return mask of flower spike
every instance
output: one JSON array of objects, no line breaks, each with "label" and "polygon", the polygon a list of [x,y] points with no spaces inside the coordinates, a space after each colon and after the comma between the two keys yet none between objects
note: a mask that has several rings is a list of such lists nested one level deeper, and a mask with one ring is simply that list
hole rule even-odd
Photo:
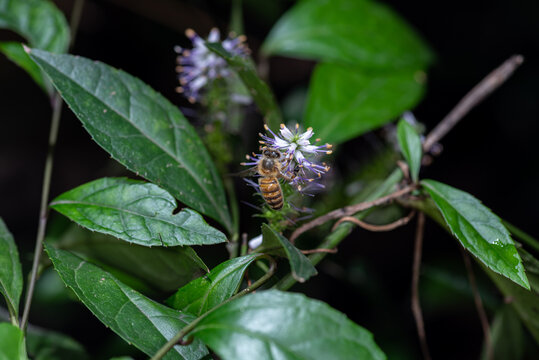
[{"label": "flower spike", "polygon": [[[185,32],[186,37],[192,42],[193,47],[191,50],[181,48],[179,45],[174,47],[175,52],[179,54],[177,61],[178,65],[176,68],[181,86],[176,89],[177,92],[185,95],[191,103],[200,101],[202,89],[209,83],[217,78],[228,77],[231,73],[225,60],[212,52],[205,46],[205,40],[200,37],[193,29],[187,29]],[[220,42],[224,49],[235,55],[242,56],[247,56],[250,52],[245,43],[245,36],[234,37],[230,36],[222,41],[220,39],[220,33],[217,28],[213,28],[210,32],[206,41],[211,42]]]},{"label": "flower spike", "polygon": [[325,163],[320,164],[315,161],[316,157],[321,154],[332,154],[332,144],[318,145],[311,144],[310,139],[315,132],[311,126],[304,132],[301,133],[299,123],[291,130],[283,124],[280,124],[280,128],[279,135],[275,134],[265,123],[264,128],[270,135],[259,134],[261,138],[260,143],[268,147],[279,149],[283,154],[285,161],[286,168],[282,171],[287,174],[293,174],[289,182],[302,192],[309,188],[323,188],[324,186],[318,183],[313,183],[313,181],[318,179],[330,169]]}]

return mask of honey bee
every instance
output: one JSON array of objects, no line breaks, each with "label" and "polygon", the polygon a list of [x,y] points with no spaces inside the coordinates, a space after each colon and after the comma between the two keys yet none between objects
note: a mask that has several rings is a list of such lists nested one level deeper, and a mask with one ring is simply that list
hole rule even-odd
[{"label": "honey bee", "polygon": [[274,210],[278,210],[282,209],[284,203],[283,198],[283,193],[279,181],[282,178],[290,182],[295,176],[284,171],[288,166],[291,160],[291,156],[283,160],[283,155],[278,149],[269,147],[262,147],[262,156],[258,161],[256,166],[249,171],[256,173],[260,176],[258,182],[262,196],[268,205]]}]

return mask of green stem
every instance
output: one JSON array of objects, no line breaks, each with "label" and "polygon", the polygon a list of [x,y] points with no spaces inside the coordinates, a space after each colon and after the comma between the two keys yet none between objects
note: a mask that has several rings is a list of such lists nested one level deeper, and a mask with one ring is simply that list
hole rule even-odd
[{"label": "green stem", "polygon": [[12,324],[13,325],[18,327],[19,325],[17,314],[17,313],[10,303],[10,301],[6,301],[9,314],[9,318]]},{"label": "green stem", "polygon": [[[25,302],[20,328],[25,331],[28,323],[29,315],[35,284],[37,279],[39,263],[43,249],[43,244],[48,216],[48,201],[50,189],[51,178],[54,160],[54,150],[57,140],[63,102],[61,97],[56,91],[52,97],[52,108],[51,125],[49,134],[48,147],[43,175],[42,192],[37,234],[32,267]],[[72,11],[70,25],[71,40],[70,47],[73,46],[84,4],[84,0],[76,0]]]},{"label": "green stem", "polygon": [[232,3],[230,21],[230,30],[234,32],[239,35],[244,34],[243,19],[242,4],[242,0],[233,0]]},{"label": "green stem", "polygon": [[[390,193],[396,184],[402,180],[403,174],[400,169],[395,169],[386,179],[386,180],[375,189],[365,198],[361,201],[372,201],[377,199]],[[348,236],[354,225],[349,222],[343,222],[332,232],[330,233],[318,247],[321,249],[332,249],[338,246],[342,240]],[[296,282],[296,280],[289,273],[273,286],[280,290],[287,290],[293,286]],[[311,254],[309,258],[313,265],[316,265],[328,254],[323,252]],[[354,217],[361,219],[367,216],[371,209],[360,212]],[[358,201],[353,201],[354,203]]]},{"label": "green stem", "polygon": [[48,215],[48,202],[50,187],[54,156],[54,149],[56,144],[62,108],[62,97],[56,92],[53,98],[53,108],[49,138],[49,144],[45,164],[43,179],[40,211],[36,241],[30,280],[28,286],[23,314],[20,328],[24,331],[27,325],[35,284],[37,277],[37,273],[43,248],[43,241],[45,233]]},{"label": "green stem", "polygon": [[537,251],[539,251],[539,241],[523,231],[516,227],[510,223],[502,219],[503,224],[512,234],[530,247]]},{"label": "green stem", "polygon": [[[244,289],[220,304],[216,306],[187,325],[164,345],[158,351],[150,360],[158,360],[163,358],[166,354],[169,351],[176,345],[182,342],[183,338],[189,333],[208,315],[217,309],[234,300],[250,293],[258,288],[271,278],[275,271],[276,263],[274,259],[268,256],[264,255],[270,262],[270,267],[265,275],[260,278],[250,286]],[[188,339],[186,343],[190,342]]]},{"label": "green stem", "polygon": [[224,181],[225,188],[229,199],[229,205],[230,205],[233,224],[233,228],[230,241],[227,247],[228,252],[229,250],[230,259],[234,258],[238,256],[239,244],[239,208],[234,186],[233,180],[227,177]]}]

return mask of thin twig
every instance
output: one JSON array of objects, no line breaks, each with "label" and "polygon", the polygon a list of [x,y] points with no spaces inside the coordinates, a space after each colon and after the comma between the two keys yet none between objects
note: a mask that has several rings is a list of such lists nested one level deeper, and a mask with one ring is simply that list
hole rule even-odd
[{"label": "thin twig", "polygon": [[[389,193],[390,190],[404,178],[401,170],[397,168],[392,171],[387,178],[367,195],[366,200],[374,200],[377,198]],[[353,226],[351,223],[343,223],[334,231],[329,233],[318,247],[319,248],[336,248],[349,234]],[[297,281],[290,273],[283,277],[280,281],[276,283],[273,287],[283,291],[290,289]],[[318,264],[328,253],[315,253],[308,256],[310,262],[314,265]],[[355,215],[360,219],[367,215],[366,211]]]},{"label": "thin twig", "polygon": [[311,221],[301,226],[294,231],[290,237],[290,241],[293,243],[298,236],[307,231],[313,228],[321,225],[330,220],[352,215],[356,213],[370,208],[388,203],[395,199],[411,192],[418,187],[415,185],[409,185],[388,195],[372,201],[364,202],[334,210]]},{"label": "thin twig", "polygon": [[463,248],[459,246],[463,258],[474,299],[475,304],[480,320],[483,331],[486,350],[486,358],[489,360],[493,360],[493,350],[491,341],[489,321],[484,308],[478,289],[475,277],[469,255]]},{"label": "thin twig", "polygon": [[[61,97],[56,91],[52,98],[52,111],[47,153],[45,162],[45,166],[43,175],[42,192],[37,233],[32,267],[26,295],[24,308],[20,327],[24,332],[28,323],[29,315],[38,269],[43,248],[43,244],[48,216],[48,203],[50,188],[51,178],[54,160],[54,151],[57,140],[63,102]],[[70,27],[72,35],[70,46],[73,45],[75,36],[84,4],[84,0],[76,0],[72,14]]]},{"label": "thin twig", "polygon": [[192,331],[200,321],[204,319],[208,315],[217,309],[230,302],[236,299],[252,292],[262,285],[274,274],[276,267],[276,263],[274,259],[268,256],[264,256],[270,261],[270,266],[266,274],[259,279],[250,286],[244,289],[222,303],[216,306],[197,318],[187,325],[164,345],[157,352],[150,360],[161,360],[166,354],[169,351],[176,345],[187,345],[191,343],[193,339],[191,338],[184,340],[184,337]]},{"label": "thin twig", "polygon": [[382,225],[376,225],[367,223],[360,220],[354,217],[350,216],[346,216],[339,219],[335,224],[332,229],[332,231],[335,231],[336,227],[340,225],[341,223],[346,221],[351,222],[367,230],[375,232],[381,232],[390,231],[394,229],[407,224],[415,215],[415,211],[411,211],[410,214],[391,223]]},{"label": "thin twig", "polygon": [[467,93],[453,109],[427,136],[423,145],[424,152],[427,153],[431,148],[435,144],[449,132],[468,112],[507,80],[524,60],[523,56],[519,55],[513,55],[501,65],[490,73],[479,83]]},{"label": "thin twig", "polygon": [[315,248],[317,249],[302,250],[300,251],[304,254],[325,253],[336,253],[339,251],[335,248],[331,249],[327,248]]},{"label": "thin twig", "polygon": [[417,328],[418,335],[424,359],[429,360],[431,359],[426,339],[426,336],[423,318],[419,298],[418,290],[420,271],[423,237],[424,232],[425,216],[423,212],[420,212],[418,217],[415,240],[413,262],[413,267],[411,291],[411,306]]}]

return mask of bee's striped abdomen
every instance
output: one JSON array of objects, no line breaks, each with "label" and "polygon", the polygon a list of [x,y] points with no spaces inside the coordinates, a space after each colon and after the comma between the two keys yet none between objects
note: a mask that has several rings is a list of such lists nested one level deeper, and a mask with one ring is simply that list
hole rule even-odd
[{"label": "bee's striped abdomen", "polygon": [[283,206],[283,197],[281,188],[278,179],[275,177],[260,177],[259,180],[260,190],[264,199],[271,208],[275,210],[280,210]]}]

